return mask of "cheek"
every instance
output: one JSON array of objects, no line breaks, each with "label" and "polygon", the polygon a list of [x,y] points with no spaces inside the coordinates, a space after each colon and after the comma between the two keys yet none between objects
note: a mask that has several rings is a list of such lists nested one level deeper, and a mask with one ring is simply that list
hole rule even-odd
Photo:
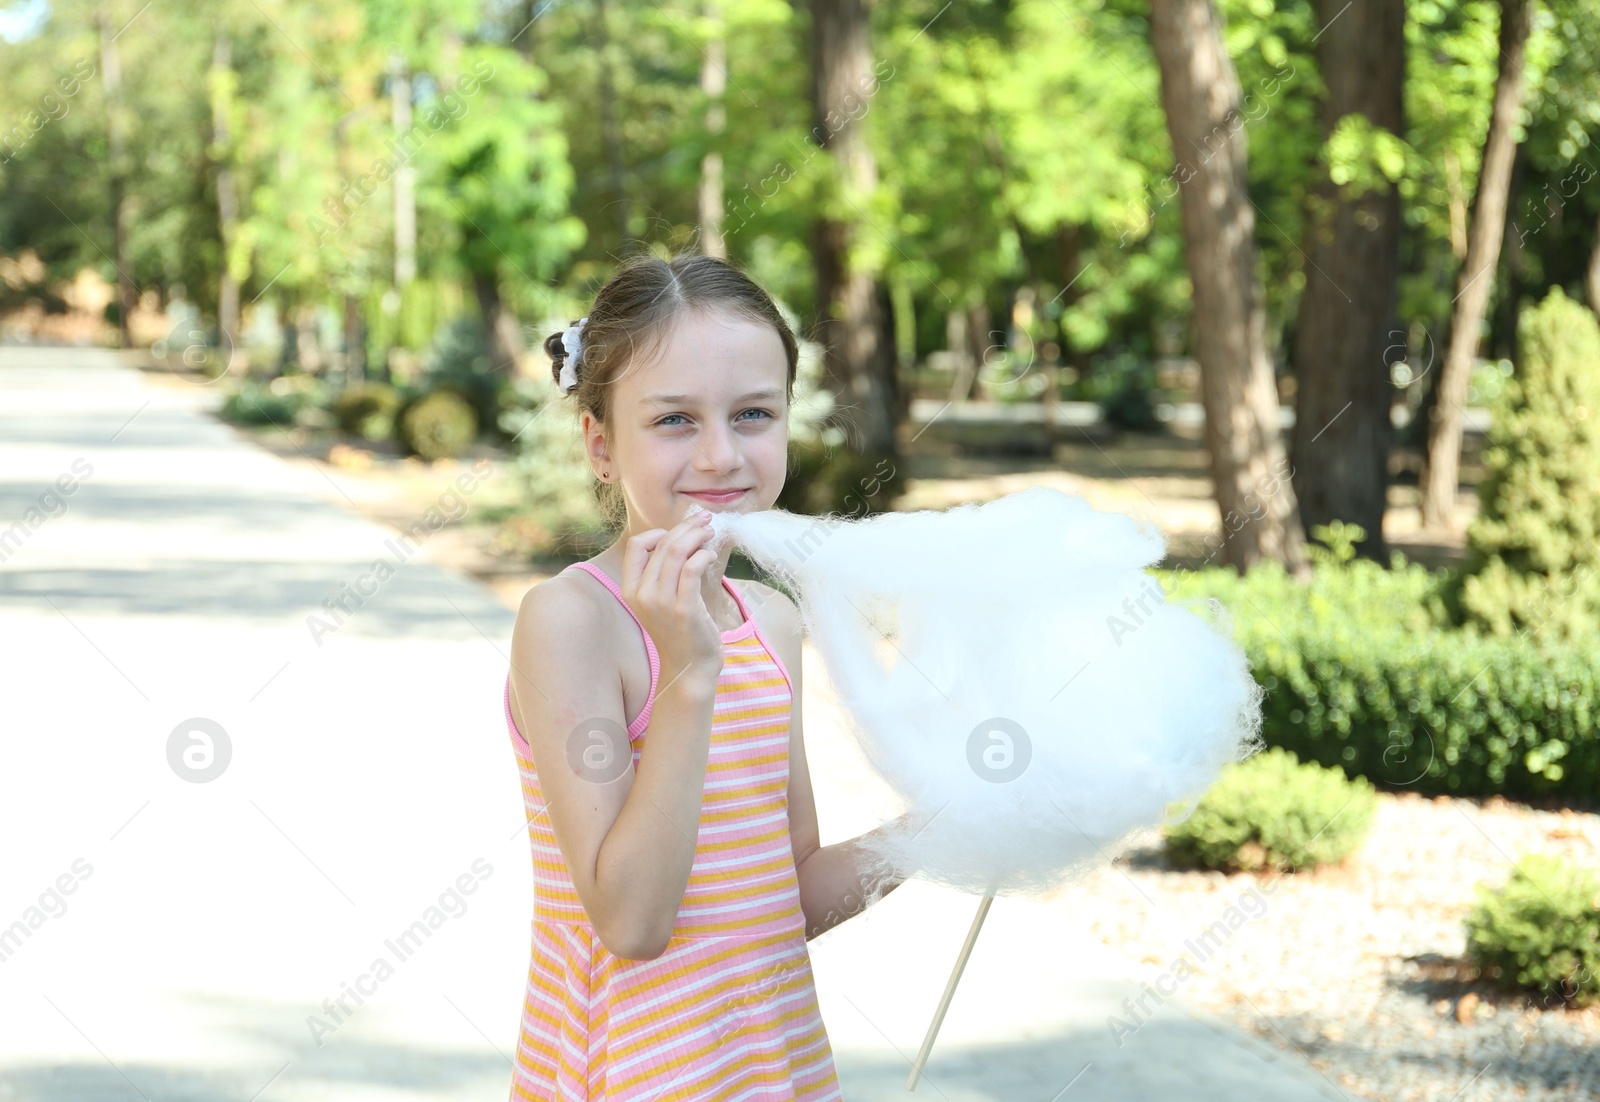
[{"label": "cheek", "polygon": [[766,474],[780,477],[786,472],[788,463],[788,442],[786,429],[779,427],[749,442],[746,454],[748,459]]},{"label": "cheek", "polygon": [[669,479],[676,476],[677,472],[695,458],[695,450],[686,436],[659,435],[644,438],[635,450],[637,465],[648,471]]}]

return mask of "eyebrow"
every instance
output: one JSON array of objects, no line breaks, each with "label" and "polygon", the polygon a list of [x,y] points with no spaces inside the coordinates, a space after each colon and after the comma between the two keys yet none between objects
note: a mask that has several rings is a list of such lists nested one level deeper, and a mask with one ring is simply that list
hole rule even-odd
[{"label": "eyebrow", "polygon": [[[658,394],[644,397],[640,404],[685,404],[694,401],[695,396],[678,394]],[[782,396],[783,392],[775,388],[762,388],[739,396],[736,400],[741,402],[757,399],[774,399]]]}]

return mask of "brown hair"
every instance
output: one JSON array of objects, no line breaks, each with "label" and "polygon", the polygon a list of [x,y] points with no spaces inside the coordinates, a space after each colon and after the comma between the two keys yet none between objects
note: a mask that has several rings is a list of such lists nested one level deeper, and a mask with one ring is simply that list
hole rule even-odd
[{"label": "brown hair", "polygon": [[[792,402],[799,355],[798,339],[767,292],[729,262],[690,250],[665,259],[648,253],[630,258],[598,292],[581,331],[581,347],[575,364],[576,384],[570,393],[580,413],[587,408],[602,424],[610,422],[612,385],[639,355],[652,356],[678,319],[688,313],[702,314],[722,310],[755,323],[771,325],[782,341],[787,361],[786,399]],[[610,521],[621,524],[627,516],[619,485],[613,482],[598,482],[598,497]],[[562,340],[565,330],[547,336],[542,346],[552,361],[552,375],[558,383],[566,353]]]}]

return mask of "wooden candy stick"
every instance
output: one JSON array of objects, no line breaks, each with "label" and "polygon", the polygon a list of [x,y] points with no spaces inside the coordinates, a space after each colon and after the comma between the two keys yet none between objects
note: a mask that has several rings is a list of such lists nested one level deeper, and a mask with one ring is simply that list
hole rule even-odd
[{"label": "wooden candy stick", "polygon": [[994,896],[991,892],[985,895],[978,909],[922,1045],[911,1070],[906,1086],[907,1091],[914,1091],[923,1068],[931,1052],[934,1041]]}]

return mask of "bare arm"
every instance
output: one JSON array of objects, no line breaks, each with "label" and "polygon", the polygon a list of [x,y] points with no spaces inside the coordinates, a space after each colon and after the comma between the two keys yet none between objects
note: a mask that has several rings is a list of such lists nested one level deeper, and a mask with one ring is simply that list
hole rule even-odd
[{"label": "bare arm", "polygon": [[513,702],[537,769],[554,833],[578,895],[603,944],[618,957],[649,960],[665,952],[687,885],[696,852],[716,687],[724,659],[719,634],[701,598],[701,575],[716,556],[708,547],[710,528],[703,517],[630,537],[624,556],[622,595],[657,646],[661,676],[637,773],[632,766],[617,663],[593,594],[571,588],[578,579],[551,579],[524,597],[513,639],[512,672]]},{"label": "bare arm", "polygon": [[511,663],[513,712],[530,748],[556,839],[584,909],[606,949],[624,959],[652,959],[665,950],[687,884],[695,853],[716,683],[691,672],[668,684],[664,675],[652,709],[647,742],[634,775],[619,673],[594,597],[572,588],[577,579],[553,579],[534,588],[524,597],[513,636]]}]

